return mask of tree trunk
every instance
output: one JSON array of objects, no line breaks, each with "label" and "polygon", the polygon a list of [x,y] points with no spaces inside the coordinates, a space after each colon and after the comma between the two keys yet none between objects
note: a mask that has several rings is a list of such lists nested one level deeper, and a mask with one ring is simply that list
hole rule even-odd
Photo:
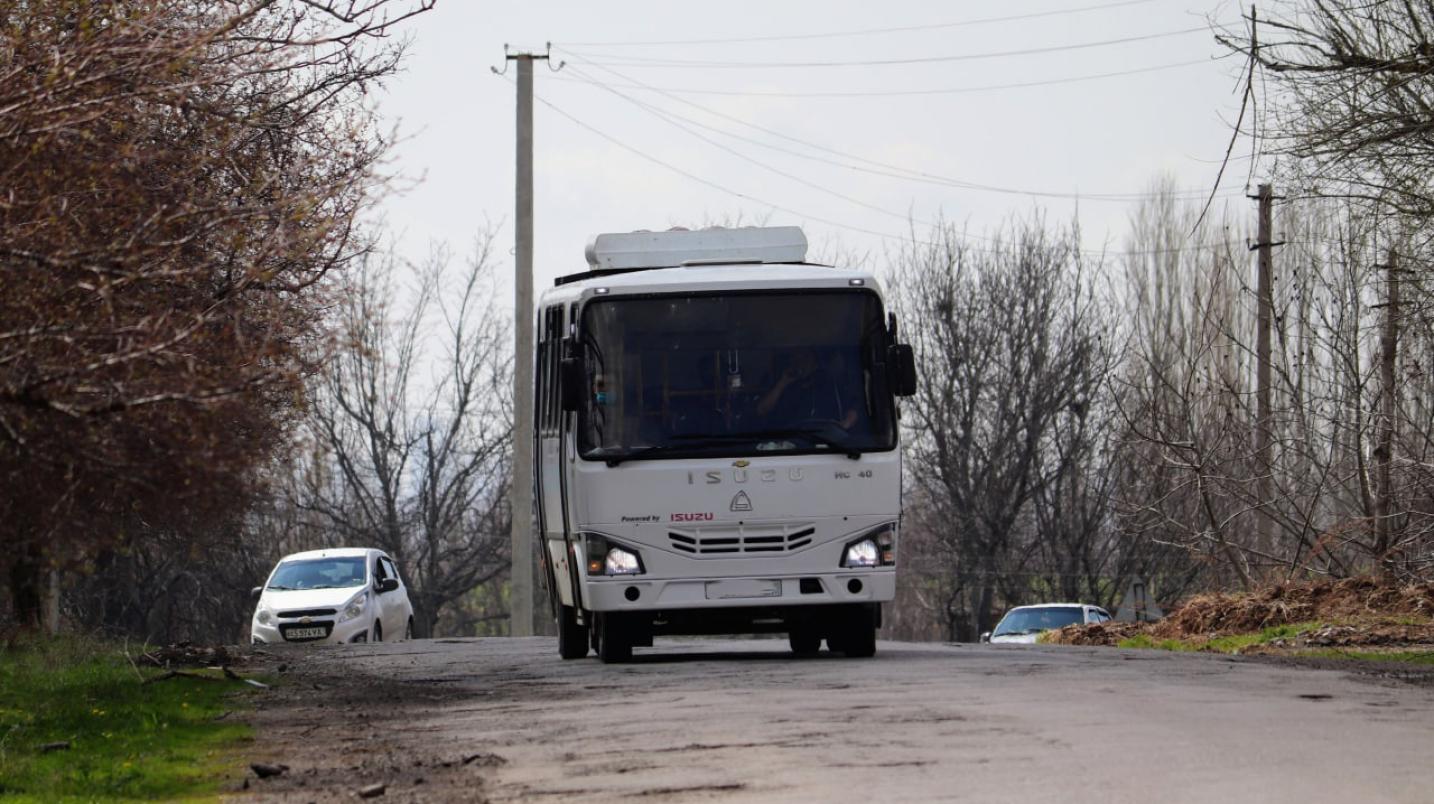
[{"label": "tree trunk", "polygon": [[47,580],[46,563],[41,545],[32,540],[24,540],[13,549],[9,574],[10,602],[15,619],[22,627],[38,629],[42,624]]}]

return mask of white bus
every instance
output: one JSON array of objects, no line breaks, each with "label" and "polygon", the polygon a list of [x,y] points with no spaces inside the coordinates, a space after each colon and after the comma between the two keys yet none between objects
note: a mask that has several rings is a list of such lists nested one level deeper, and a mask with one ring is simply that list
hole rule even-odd
[{"label": "white bus", "polygon": [[592,646],[603,662],[621,662],[662,634],[787,633],[793,652],[814,655],[825,639],[828,649],[851,656],[872,656],[883,602],[894,599],[901,503],[901,465],[895,397],[914,392],[915,373],[910,346],[898,344],[895,323],[871,274],[805,263],[806,237],[796,226],[600,234],[587,247],[590,271],[560,279],[539,298],[536,329],[535,478],[545,580],[558,626],[561,657],[584,658]]}]

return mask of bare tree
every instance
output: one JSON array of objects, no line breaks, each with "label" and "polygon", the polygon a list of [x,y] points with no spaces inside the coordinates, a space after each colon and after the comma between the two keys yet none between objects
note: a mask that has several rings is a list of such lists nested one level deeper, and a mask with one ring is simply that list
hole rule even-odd
[{"label": "bare tree", "polygon": [[988,246],[945,224],[930,232],[931,243],[912,242],[897,258],[894,294],[916,354],[921,378],[916,396],[904,410],[916,506],[908,506],[913,526],[925,534],[941,578],[926,580],[926,595],[939,605],[950,639],[971,640],[990,623],[994,604],[1025,598],[1032,576],[1056,572],[1032,559],[1043,551],[1041,526],[1059,523],[1066,536],[1104,530],[1103,492],[1075,477],[1098,455],[1087,423],[1111,361],[1105,321],[1074,230],[1052,232],[1038,219],[1011,227]]},{"label": "bare tree", "polygon": [[1434,3],[1429,0],[1277,0],[1260,6],[1261,15],[1250,17],[1246,31],[1225,33],[1218,39],[1263,67],[1269,92],[1265,103],[1268,118],[1259,132],[1272,151],[1294,157],[1315,194],[1363,199],[1422,220],[1434,213],[1434,130],[1429,125],[1434,99]]},{"label": "bare tree", "polygon": [[387,146],[364,102],[365,91],[396,68],[402,48],[386,38],[395,22],[431,7],[431,0],[373,0],[363,3],[292,0],[76,0],[62,3],[23,2],[0,5],[0,225],[0,532],[7,547],[0,559],[17,617],[30,622],[38,617],[41,579],[52,564],[82,565],[102,549],[166,529],[177,534],[197,516],[224,517],[244,506],[266,457],[282,443],[322,320],[324,283],[367,248],[352,226],[379,184],[377,164]]},{"label": "bare tree", "polygon": [[[1343,576],[1375,567],[1413,573],[1428,563],[1429,520],[1421,510],[1429,470],[1408,456],[1428,454],[1427,429],[1417,424],[1426,406],[1425,371],[1409,351],[1427,353],[1429,344],[1405,329],[1407,320],[1389,286],[1391,271],[1379,249],[1381,222],[1363,205],[1314,200],[1287,204],[1279,221],[1284,242],[1274,299],[1271,414],[1263,425],[1254,406],[1254,299],[1246,280],[1250,267],[1239,229],[1192,228],[1196,209],[1176,202],[1168,186],[1157,191],[1135,216],[1126,267],[1131,336],[1120,396],[1132,465],[1141,468],[1120,491],[1127,527],[1165,545],[1179,546],[1206,563],[1212,584],[1226,586],[1231,577],[1243,587],[1315,573]],[[1269,462],[1259,460],[1257,432],[1264,426],[1272,448]],[[1256,539],[1258,517],[1272,526],[1270,540]]]},{"label": "bare tree", "polygon": [[1295,450],[1313,469],[1317,484],[1299,484],[1291,471],[1277,473],[1294,493],[1277,496],[1290,503],[1273,510],[1289,533],[1301,527],[1295,565],[1310,559],[1337,573],[1365,566],[1371,557],[1385,572],[1428,570],[1425,424],[1420,417],[1427,383],[1427,336],[1431,307],[1424,285],[1430,264],[1428,220],[1434,212],[1434,127],[1430,126],[1434,97],[1434,3],[1429,0],[1281,0],[1252,13],[1244,31],[1219,37],[1263,72],[1266,113],[1258,130],[1260,148],[1279,156],[1297,195],[1340,200],[1340,204],[1298,204],[1309,225],[1295,228],[1313,237],[1287,240],[1313,268],[1303,290],[1316,304],[1297,307],[1301,329],[1292,332],[1307,349],[1286,354],[1286,364],[1310,385],[1293,385],[1289,444],[1328,446],[1326,453]]},{"label": "bare tree", "polygon": [[[409,304],[395,312],[403,297],[394,260],[375,256],[363,262],[341,309],[343,343],[325,370],[311,407],[309,429],[315,447],[298,492],[299,506],[312,514],[318,543],[378,546],[392,554],[409,578],[418,634],[431,634],[445,607],[506,571],[512,421],[511,396],[511,355],[506,344],[508,328],[493,299],[490,233],[484,235],[456,286],[449,286],[449,258],[439,252],[421,270]],[[427,325],[439,323],[440,354],[427,354]]]},{"label": "bare tree", "polygon": [[1199,210],[1177,201],[1172,184],[1165,180],[1135,212],[1125,258],[1128,359],[1118,384],[1129,454],[1134,470],[1121,492],[1127,528],[1144,537],[1181,548],[1207,561],[1212,568],[1226,568],[1245,586],[1250,586],[1248,559],[1235,535],[1253,531],[1253,496],[1246,491],[1253,473],[1253,408],[1251,314],[1242,297],[1243,281],[1233,244],[1209,233],[1217,229],[1209,224],[1190,236]]},{"label": "bare tree", "polygon": [[229,644],[248,641],[254,600],[249,591],[264,580],[278,556],[297,549],[298,515],[281,495],[263,495],[239,515],[216,521],[207,517],[184,523],[182,531],[156,531],[122,549],[103,550],[95,557],[90,572],[64,574],[61,591],[61,618],[71,626],[127,636],[155,644],[172,644],[187,641],[202,644]]}]

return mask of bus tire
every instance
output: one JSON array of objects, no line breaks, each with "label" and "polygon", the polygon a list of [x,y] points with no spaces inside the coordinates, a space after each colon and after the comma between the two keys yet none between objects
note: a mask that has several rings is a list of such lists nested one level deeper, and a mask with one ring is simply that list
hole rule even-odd
[{"label": "bus tire", "polygon": [[822,640],[820,633],[809,627],[801,627],[789,632],[789,644],[793,653],[802,656],[809,656],[816,655],[820,651]]},{"label": "bus tire", "polygon": [[627,629],[619,616],[607,613],[599,613],[597,617],[598,637],[598,657],[605,664],[629,662],[632,656],[632,641]]},{"label": "bus tire", "polygon": [[587,656],[589,649],[589,636],[587,627],[577,622],[576,611],[574,607],[560,604],[558,616],[558,638],[559,652],[562,659],[566,660],[581,659]]},{"label": "bus tire", "polygon": [[828,638],[828,644],[834,650],[838,650],[850,658],[869,658],[876,653],[876,634],[877,622],[874,610],[868,606],[860,606],[847,618],[837,645],[832,645],[832,639]]}]

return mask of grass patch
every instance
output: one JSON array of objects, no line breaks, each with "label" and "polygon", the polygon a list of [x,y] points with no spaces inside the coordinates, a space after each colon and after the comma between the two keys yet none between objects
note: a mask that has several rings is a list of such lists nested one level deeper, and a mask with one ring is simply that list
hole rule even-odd
[{"label": "grass patch", "polygon": [[[1323,627],[1340,623],[1310,622],[1270,627],[1256,633],[1185,639],[1169,639],[1157,640],[1147,635],[1140,635],[1119,641],[1118,646],[1123,648],[1152,649],[1175,651],[1205,651],[1229,654],[1240,654],[1257,647],[1280,641],[1287,647],[1291,656],[1363,660],[1398,661],[1414,664],[1434,665],[1434,652],[1423,650],[1337,648],[1333,647],[1291,647],[1290,643]],[[1426,624],[1427,620],[1415,620],[1412,624]]]},{"label": "grass patch", "polygon": [[1330,658],[1384,661],[1395,661],[1413,664],[1434,666],[1434,652],[1426,651],[1401,651],[1396,649],[1387,651],[1375,651],[1331,648],[1304,650],[1299,655],[1321,658]]},{"label": "grass patch", "polygon": [[1309,630],[1311,625],[1283,625],[1268,628],[1256,633],[1233,635],[1185,640],[1177,639],[1169,639],[1157,640],[1147,635],[1139,635],[1119,642],[1117,646],[1125,648],[1159,649],[1173,651],[1203,651],[1233,654],[1239,653],[1253,646],[1265,644],[1278,639],[1292,639]]},{"label": "grass patch", "polygon": [[1195,651],[1195,647],[1180,640],[1169,639],[1163,640],[1157,640],[1147,635],[1140,635],[1118,642],[1118,647],[1125,648],[1156,649],[1175,651]]},{"label": "grass patch", "polygon": [[[234,768],[233,749],[251,739],[249,727],[217,719],[242,703],[234,697],[254,690],[243,682],[173,677],[145,685],[141,680],[161,675],[158,669],[135,669],[119,646],[71,637],[35,637],[0,652],[0,802],[7,804],[66,804],[70,802],[213,801],[223,778]],[[45,748],[63,742],[68,748]]]}]

